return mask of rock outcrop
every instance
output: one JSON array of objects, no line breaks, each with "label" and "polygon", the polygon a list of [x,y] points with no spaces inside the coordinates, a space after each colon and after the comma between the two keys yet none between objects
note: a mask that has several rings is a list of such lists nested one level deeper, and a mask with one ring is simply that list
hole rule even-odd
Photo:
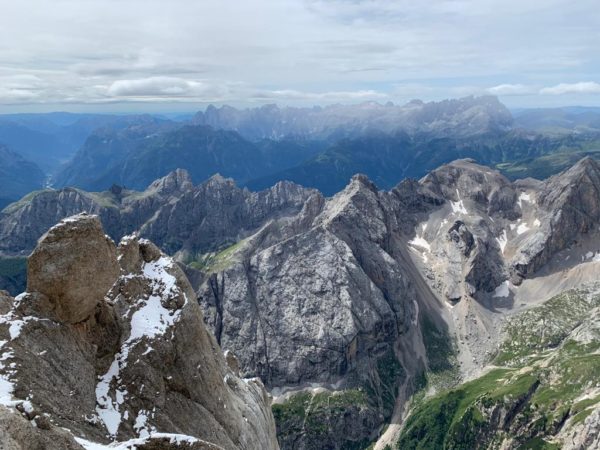
[{"label": "rock outcrop", "polygon": [[25,442],[37,443],[44,448],[94,448],[112,441],[136,443],[141,448],[276,449],[275,426],[269,406],[270,401],[260,379],[241,379],[228,365],[215,339],[207,330],[193,291],[181,269],[149,241],[128,236],[117,248],[104,234],[98,217],[80,215],[68,218],[52,228],[40,241],[30,261],[28,291],[14,299],[3,294],[0,299],[1,362],[0,367],[0,402],[8,408],[0,408],[0,415],[11,418],[1,422],[0,433],[10,448],[27,449]]},{"label": "rock outcrop", "polygon": [[29,258],[27,290],[47,297],[54,311],[47,311],[48,316],[52,315],[62,322],[77,323],[88,319],[95,311],[97,306],[103,299],[119,275],[119,269],[114,241],[104,235],[99,219],[84,213],[64,220],[52,228],[41,239],[39,244]]},{"label": "rock outcrop", "polygon": [[411,271],[416,271],[404,247],[401,232],[401,216],[396,215],[397,199],[394,194],[381,192],[365,177],[357,175],[345,190],[326,202],[315,199],[295,217],[276,220],[246,240],[214,270],[199,289],[199,299],[209,324],[223,347],[231,350],[239,357],[241,374],[259,376],[276,397],[275,413],[282,447],[298,449],[329,448],[335,449],[368,444],[393,412],[396,397],[401,387],[409,388],[427,365],[426,346],[418,323],[431,316],[432,328],[447,334],[447,325],[440,318],[442,306],[430,297],[422,297],[413,281]]},{"label": "rock outcrop", "polygon": [[194,187],[187,171],[179,169],[151,183],[144,192],[131,191],[118,186],[102,193],[93,193],[71,188],[40,191],[11,205],[0,213],[0,254],[11,255],[27,255],[32,251],[40,237],[53,225],[66,217],[83,212],[98,215],[108,235],[116,240],[135,231],[154,241],[164,250],[172,254],[180,250],[190,253],[210,251],[236,241],[253,232],[273,217],[298,212],[309,197],[318,193],[313,189],[306,189],[292,183],[282,182],[265,191],[253,192],[237,187],[233,181],[217,175]]}]

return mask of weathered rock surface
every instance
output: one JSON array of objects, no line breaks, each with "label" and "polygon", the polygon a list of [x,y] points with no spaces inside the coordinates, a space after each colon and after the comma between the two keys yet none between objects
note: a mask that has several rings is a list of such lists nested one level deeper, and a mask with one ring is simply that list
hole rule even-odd
[{"label": "weathered rock surface", "polygon": [[[379,362],[392,350],[399,368],[390,389],[396,391],[427,366],[449,368],[453,352],[451,342],[437,348],[449,326],[442,319],[448,316],[435,297],[466,305],[454,313],[457,338],[465,343],[460,356],[466,372],[482,366],[489,358],[490,326],[475,305],[469,306],[472,299],[488,308],[505,307],[515,288],[508,280],[517,282],[528,274],[517,271],[526,253],[531,255],[526,264],[539,264],[528,248],[538,239],[557,242],[547,254],[548,259],[600,223],[593,215],[600,196],[594,196],[596,168],[588,162],[579,163],[586,167],[562,174],[572,184],[583,175],[588,182],[581,186],[585,194],[568,196],[569,200],[541,201],[542,193],[562,190],[553,179],[545,183],[532,181],[512,183],[497,172],[465,159],[442,167],[420,181],[406,181],[388,193],[380,191],[364,176],[356,176],[344,191],[327,200],[314,203],[300,215],[276,219],[255,234],[245,239],[213,267],[198,292],[206,319],[223,347],[233,350],[239,358],[242,374],[260,376],[277,395],[295,391],[311,392],[308,386],[325,388],[330,393],[359,388],[370,391]],[[289,425],[299,418],[288,416],[285,405],[293,405],[296,397],[286,394],[278,414],[281,444],[286,448],[318,448],[316,441],[329,442],[327,433],[318,434],[318,440],[311,440],[307,431]],[[559,230],[545,226],[551,215],[572,217],[569,210],[586,211],[582,225],[559,238]],[[362,412],[346,408],[345,422],[361,431],[360,421],[369,422],[371,431],[390,411],[379,408],[379,418],[360,419]],[[341,431],[335,415],[329,413],[329,430]],[[381,393],[375,390],[369,401],[382,406]],[[435,317],[433,335],[423,324]],[[331,444],[335,448],[344,445],[339,439]],[[366,426],[361,437],[369,441]],[[409,341],[414,353],[407,351]],[[575,219],[567,219],[572,228]]]},{"label": "weathered rock surface", "polygon": [[[236,354],[237,362],[229,357],[229,372],[260,377],[275,397],[280,444],[285,448],[337,448],[366,445],[376,438],[385,423],[400,424],[404,403],[420,382],[424,369],[436,373],[452,370],[458,358],[461,373],[470,375],[488,361],[493,350],[491,313],[513,307],[516,294],[550,262],[579,242],[592,239],[600,221],[600,170],[595,162],[585,159],[566,172],[547,181],[523,180],[512,183],[494,170],[463,159],[437,169],[419,181],[407,179],[389,192],[380,191],[365,176],[356,175],[345,189],[331,199],[287,182],[254,194],[219,176],[193,188],[182,171],[155,183],[145,193],[129,193],[115,189],[110,192],[115,223],[136,223],[115,230],[137,231],[192,265],[185,268],[193,281],[207,323],[214,333],[218,344]],[[135,312],[135,296],[147,291],[136,278],[120,278],[108,297],[116,302],[111,311],[102,301],[94,316],[105,324],[101,329],[120,332],[91,332],[106,374],[128,334],[112,316],[128,317]],[[124,273],[143,273],[148,264],[161,259],[159,249],[132,238],[120,243],[119,260]],[[5,213],[0,219],[0,230],[10,230],[16,214],[33,213],[30,204]],[[50,297],[30,292],[29,311],[40,311],[30,305],[46,305]],[[187,308],[179,295],[172,297],[164,308]],[[176,387],[196,399],[196,390],[179,380]],[[570,261],[595,257],[593,252],[577,250]],[[135,420],[140,410],[122,408],[119,413]],[[132,426],[124,419],[119,431],[125,439]],[[186,331],[195,341],[204,342],[191,329]],[[188,431],[187,424],[177,423],[175,429]],[[120,371],[132,370],[128,363]],[[164,388],[156,388],[160,398]]]},{"label": "weathered rock surface", "polygon": [[189,253],[210,251],[236,241],[257,229],[270,219],[279,215],[298,212],[310,196],[318,193],[313,189],[306,189],[289,182],[281,182],[267,190],[254,193],[236,186],[232,180],[216,175],[195,187],[186,171],[178,169],[154,182],[142,193],[114,186],[111,190],[99,193],[92,193],[72,188],[41,191],[11,205],[0,213],[0,254],[17,255],[28,255],[37,244],[37,240],[53,225],[64,218],[82,212],[98,215],[107,234],[116,240],[135,231],[139,231],[141,236],[151,239],[171,254],[181,250]]},{"label": "weathered rock surface", "polygon": [[[393,411],[395,398],[401,386],[408,385],[427,365],[425,345],[418,329],[420,307],[424,318],[431,313],[443,335],[446,326],[439,318],[440,304],[419,297],[409,269],[415,270],[404,248],[401,232],[401,219],[396,213],[397,199],[394,194],[380,192],[366,177],[358,175],[345,190],[326,202],[313,200],[294,218],[285,217],[274,221],[244,242],[200,287],[199,300],[219,342],[238,356],[242,374],[259,376],[280,399],[275,410],[278,421],[280,444],[285,448],[338,448],[367,445]],[[310,405],[310,417],[294,414],[296,403]],[[415,343],[412,353],[397,349],[413,339]],[[316,386],[324,390],[315,392],[307,388]]]},{"label": "weathered rock surface", "polygon": [[28,262],[28,279],[27,290],[46,296],[53,307],[53,312],[47,311],[48,315],[52,314],[60,321],[75,323],[88,319],[116,280],[119,274],[115,244],[110,238],[104,235],[100,221],[96,216],[81,214],[62,221],[41,238],[40,243],[31,255]]},{"label": "weathered rock surface", "polygon": [[[215,339],[207,330],[193,291],[181,269],[150,242],[129,236],[117,249],[104,234],[97,217],[78,215],[64,220],[44,236],[34,252],[28,291],[14,300],[3,293],[0,299],[0,333],[2,338],[0,372],[0,402],[10,408],[8,413],[20,417],[14,406],[28,419],[39,417],[45,421],[34,428],[27,419],[1,422],[0,429],[14,448],[24,448],[22,442],[42,442],[45,448],[91,448],[90,442],[128,441],[138,439],[139,448],[276,449],[275,427],[266,391],[259,379],[241,379],[229,368]],[[80,283],[89,282],[89,299]],[[97,281],[85,278],[96,271]],[[80,249],[94,251],[85,255],[78,253]],[[41,277],[37,270],[46,271]],[[70,295],[68,287],[76,294]]]}]

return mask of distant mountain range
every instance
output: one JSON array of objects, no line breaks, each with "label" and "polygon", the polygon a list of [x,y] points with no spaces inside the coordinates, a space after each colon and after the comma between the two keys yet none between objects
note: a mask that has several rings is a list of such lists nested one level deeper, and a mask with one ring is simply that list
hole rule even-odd
[{"label": "distant mountain range", "polygon": [[[266,188],[281,180],[289,180],[305,186],[317,188],[327,195],[332,195],[342,189],[356,172],[365,173],[381,188],[389,189],[403,178],[423,176],[428,170],[458,158],[471,157],[484,164],[514,163],[527,158],[536,158],[560,151],[576,152],[589,149],[586,145],[596,142],[587,135],[545,135],[515,129],[511,113],[494,97],[469,97],[462,99],[427,103],[413,101],[403,106],[371,103],[349,106],[335,105],[323,108],[279,108],[273,104],[253,109],[240,110],[226,106],[219,108],[211,106],[194,117],[190,124],[177,125],[171,122],[164,131],[165,124],[146,123],[142,128],[135,124],[115,132],[104,130],[89,137],[81,149],[55,179],[56,186],[75,186],[90,190],[105,190],[115,183],[134,189],[143,189],[153,180],[177,168],[186,168],[194,182],[200,182],[215,173],[234,178],[237,182],[254,190]],[[518,169],[507,167],[507,176],[511,170],[521,174]]]},{"label": "distant mountain range", "polygon": [[211,126],[215,128],[236,131],[249,140],[267,139],[279,139],[283,137],[298,136],[334,141],[343,137],[356,137],[373,130],[393,133],[401,130],[414,135],[425,134],[432,136],[469,136],[487,131],[506,129],[512,126],[512,117],[508,109],[494,97],[486,97],[470,97],[425,103],[417,99],[401,106],[388,103],[384,105],[374,102],[368,102],[357,105],[331,105],[326,107],[298,108],[286,107],[281,109],[276,105],[266,105],[259,108],[240,110],[227,106],[219,108],[210,105],[205,112],[199,112],[193,119],[194,123]]},{"label": "distant mountain range", "polygon": [[[284,179],[321,190],[326,195],[332,195],[341,190],[355,173],[366,173],[380,188],[389,189],[406,177],[420,177],[434,168],[455,159],[468,157],[497,168],[512,179],[530,176],[543,178],[562,170],[584,156],[600,155],[600,109],[584,108],[517,110],[514,115],[494,97],[466,97],[466,98],[426,103],[416,100],[401,106],[369,102],[357,105],[333,105],[325,107],[295,108],[270,105],[249,109],[211,106],[191,118],[183,115],[178,122],[155,116],[121,116],[56,113],[0,116],[0,143],[40,168],[55,187],[71,186],[93,191],[103,191],[114,184],[142,191],[154,180],[178,168],[186,169],[196,184],[216,173],[235,179],[237,183],[254,190],[264,189]],[[23,190],[5,189],[5,204],[41,187],[38,169],[20,179]]]}]

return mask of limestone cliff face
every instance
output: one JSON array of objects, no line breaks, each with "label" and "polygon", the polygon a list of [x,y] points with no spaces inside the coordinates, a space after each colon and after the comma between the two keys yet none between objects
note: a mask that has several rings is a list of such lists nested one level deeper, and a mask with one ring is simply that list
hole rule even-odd
[{"label": "limestone cliff face", "polygon": [[592,159],[587,157],[562,173],[549,178],[540,188],[538,196],[539,208],[547,214],[542,228],[542,232],[527,241],[519,251],[518,256],[513,265],[513,270],[518,274],[524,276],[533,273],[549,261],[554,254],[570,245],[579,237],[595,229],[600,223],[600,165]]},{"label": "limestone cliff face", "polygon": [[[411,270],[416,270],[405,250],[399,218],[395,213],[399,203],[396,195],[379,191],[364,176],[356,176],[345,190],[326,202],[314,199],[296,216],[275,220],[242,243],[207,279],[199,290],[199,298],[209,324],[223,347],[234,351],[239,357],[242,374],[259,376],[277,397],[276,414],[278,421],[280,443],[284,449],[340,448],[367,444],[391,415],[399,389],[411,386],[415,378],[427,365],[426,352],[418,324],[420,317],[434,317],[443,335],[446,325],[439,320],[441,304],[420,297],[411,277]],[[304,420],[289,412],[290,404],[302,402],[305,394],[314,399],[305,401],[313,406],[310,419]],[[323,420],[328,424],[324,429],[317,429]]]},{"label": "limestone cliff face", "polygon": [[80,214],[61,221],[41,239],[30,260],[28,291],[14,299],[4,295],[0,298],[1,312],[2,355],[0,369],[1,404],[16,409],[29,421],[17,419],[1,422],[0,433],[15,449],[26,449],[28,442],[45,442],[45,448],[90,448],[92,442],[104,443],[134,439],[150,448],[276,449],[275,426],[267,394],[260,380],[240,378],[235,369],[230,368],[214,338],[207,330],[190,284],[178,266],[149,241],[128,237],[117,248],[104,234],[98,217]]},{"label": "limestone cliff face", "polygon": [[191,257],[197,254],[217,249],[227,243],[231,244],[252,233],[272,217],[300,210],[309,196],[315,194],[315,190],[303,188],[290,182],[281,182],[267,190],[255,193],[247,190],[238,188],[232,180],[215,175],[206,182],[160,208],[152,219],[141,227],[141,234],[155,242],[167,251],[174,253],[180,251]]}]

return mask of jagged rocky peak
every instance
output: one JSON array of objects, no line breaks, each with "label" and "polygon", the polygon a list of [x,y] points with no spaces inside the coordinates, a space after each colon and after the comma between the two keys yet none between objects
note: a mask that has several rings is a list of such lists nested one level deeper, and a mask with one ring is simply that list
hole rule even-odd
[{"label": "jagged rocky peak", "polygon": [[584,214],[589,215],[591,219],[598,220],[600,217],[600,164],[590,157],[585,157],[573,166],[565,171],[548,179],[545,184],[540,194],[540,203],[545,207],[549,208],[567,206],[570,204],[580,210]]},{"label": "jagged rocky peak", "polygon": [[191,177],[186,169],[176,169],[176,170],[159,179],[158,179],[151,183],[147,190],[150,191],[156,191],[163,195],[170,195],[177,193],[184,192],[193,188],[193,185]]},{"label": "jagged rocky peak", "polygon": [[485,208],[487,213],[491,215],[499,213],[511,218],[516,218],[519,213],[515,207],[517,200],[517,194],[511,182],[497,171],[478,164],[473,159],[462,159],[442,166],[424,177],[420,182],[423,187],[446,200],[458,203],[457,207],[462,206],[462,199],[468,199]]},{"label": "jagged rocky peak", "polygon": [[128,235],[117,247],[106,237],[97,217],[81,214],[63,220],[42,237],[30,260],[28,291],[14,299],[0,292],[0,417],[11,410],[24,418],[0,422],[0,436],[16,449],[28,449],[28,443],[43,442],[42,448],[97,449],[117,440],[124,447],[135,444],[154,448],[277,449],[274,421],[270,411],[270,401],[259,379],[242,379],[231,369],[214,338],[207,330],[193,291],[180,267],[149,241]]},{"label": "jagged rocky peak", "polygon": [[209,178],[204,184],[209,187],[213,188],[222,186],[233,187],[238,187],[233,179],[233,178],[224,177],[220,173],[216,173]]}]

